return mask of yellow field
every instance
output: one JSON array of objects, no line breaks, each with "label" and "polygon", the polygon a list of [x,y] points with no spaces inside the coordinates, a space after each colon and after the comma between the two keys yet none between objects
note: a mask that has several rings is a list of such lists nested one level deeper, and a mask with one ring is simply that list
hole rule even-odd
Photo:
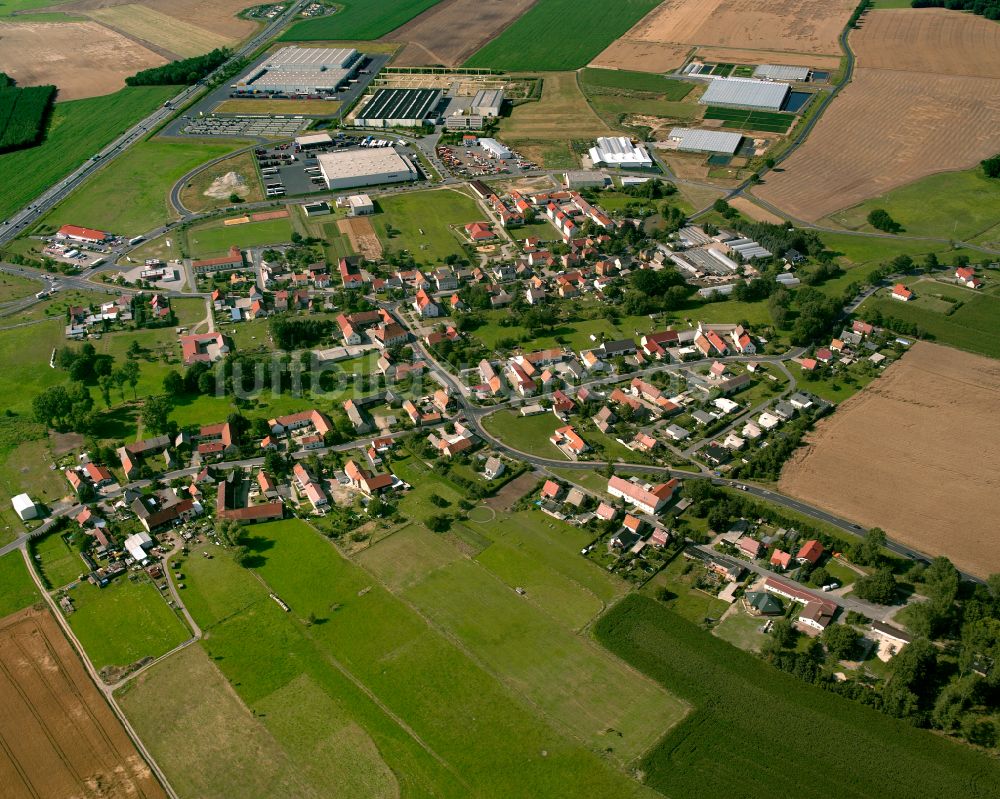
[{"label": "yellow field", "polygon": [[232,44],[233,40],[141,5],[131,4],[90,10],[87,14],[96,20],[127,34],[146,41],[182,57],[190,57],[204,54],[214,49]]},{"label": "yellow field", "polygon": [[213,112],[227,114],[298,114],[318,116],[331,116],[343,105],[338,101],[316,100],[297,100],[229,99],[221,102],[215,108]]}]

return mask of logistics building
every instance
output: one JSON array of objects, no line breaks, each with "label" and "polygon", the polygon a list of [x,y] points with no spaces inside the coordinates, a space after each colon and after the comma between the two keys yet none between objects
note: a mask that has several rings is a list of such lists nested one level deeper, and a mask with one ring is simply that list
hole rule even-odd
[{"label": "logistics building", "polygon": [[479,90],[472,101],[471,110],[472,115],[479,115],[485,117],[499,117],[504,99],[504,93],[503,89],[497,89],[493,90]]},{"label": "logistics building", "polygon": [[670,131],[667,142],[668,146],[679,151],[687,152],[716,153],[734,155],[739,148],[743,138],[741,134],[737,133],[701,129],[681,128],[675,128]]},{"label": "logistics building", "polygon": [[363,61],[358,51],[352,48],[320,48],[289,46],[278,49],[231,87],[240,94],[278,94],[299,95],[332,94],[353,75]]},{"label": "logistics building", "polygon": [[443,92],[438,89],[378,89],[356,114],[355,122],[356,126],[377,128],[396,127],[420,127],[426,124],[436,124],[440,117],[440,108]]},{"label": "logistics building", "polygon": [[599,137],[596,141],[596,146],[591,148],[589,152],[591,160],[594,166],[603,165],[622,168],[652,168],[653,161],[642,145],[635,145],[628,137]]},{"label": "logistics building", "polygon": [[492,157],[502,160],[510,159],[514,156],[511,151],[504,145],[495,139],[491,138],[479,138],[479,145]]},{"label": "logistics building", "polygon": [[318,154],[317,161],[322,175],[329,190],[418,180],[420,174],[408,158],[398,153],[391,147]]},{"label": "logistics building", "polygon": [[700,100],[700,104],[776,111],[781,109],[790,91],[790,84],[749,78],[739,78],[713,78]]}]

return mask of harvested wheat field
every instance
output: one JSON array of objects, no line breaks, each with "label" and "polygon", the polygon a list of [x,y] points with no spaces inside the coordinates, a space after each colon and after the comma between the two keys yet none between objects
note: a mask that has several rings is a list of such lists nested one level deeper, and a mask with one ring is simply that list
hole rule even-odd
[{"label": "harvested wheat field", "polygon": [[164,57],[122,35],[94,22],[44,23],[4,22],[0,27],[0,71],[5,72],[22,85],[54,84],[59,88],[58,100],[78,99],[111,93],[123,87],[125,78],[140,70],[167,63]]},{"label": "harvested wheat field", "polygon": [[827,3],[817,3],[813,0],[667,0],[640,20],[622,39],[729,48],[742,48],[839,55],[839,36],[856,4],[856,0],[832,0]]},{"label": "harvested wheat field", "polygon": [[627,38],[619,38],[593,59],[589,66],[602,68],[659,73],[671,71],[681,66],[693,48],[687,45],[645,41]]},{"label": "harvested wheat field", "polygon": [[852,82],[829,107],[804,145],[783,164],[783,173],[773,173],[753,192],[798,219],[814,221],[834,212],[936,172],[969,168],[1000,150],[1000,25],[980,17],[941,10],[900,9],[871,12],[851,40],[860,64]]},{"label": "harvested wheat field", "polygon": [[193,57],[230,44],[231,39],[170,15],[142,5],[128,4],[88,11],[90,17],[143,43],[147,43],[182,58]]},{"label": "harvested wheat field", "polygon": [[578,85],[576,72],[558,72],[554,73],[543,73],[542,95],[539,101],[526,103],[515,108],[510,117],[501,120],[501,130],[505,139],[562,140],[573,138],[586,138],[608,135],[610,130],[587,102]]},{"label": "harvested wheat field", "polygon": [[128,797],[155,799],[167,796],[119,722],[86,673],[80,661],[48,610],[27,609],[0,622],[0,742],[4,750],[0,762],[0,792],[6,797],[71,797],[113,799]]},{"label": "harvested wheat field", "polygon": [[920,341],[881,377],[839,407],[831,417],[820,421],[804,447],[785,468],[778,486],[782,491],[868,527],[881,526],[890,537],[931,555],[947,555],[960,569],[981,576],[1000,571],[1000,530],[995,522],[1000,515],[1000,413],[1000,361]]},{"label": "harvested wheat field", "polygon": [[697,57],[707,62],[719,62],[749,64],[767,64],[807,66],[816,70],[834,72],[840,68],[841,56],[837,55],[806,54],[790,52],[781,52],[765,50],[752,50],[735,48],[698,47]]},{"label": "harvested wheat field", "polygon": [[171,0],[74,0],[51,8],[60,12],[87,15],[91,12],[130,6],[140,6],[227,38],[234,42],[246,38],[258,27],[258,23],[236,17],[238,13],[254,4],[239,0]]},{"label": "harvested wheat field", "polygon": [[768,210],[754,203],[745,197],[739,196],[728,200],[729,205],[742,213],[749,218],[758,221],[775,224],[783,224],[785,220]]},{"label": "harvested wheat field", "polygon": [[393,66],[442,65],[448,67],[458,66],[517,19],[534,4],[536,0],[443,0],[401,27],[382,37],[384,41],[405,44],[393,60]]},{"label": "harvested wheat field", "polygon": [[348,236],[352,249],[367,260],[376,261],[382,257],[382,245],[369,220],[363,217],[351,217],[337,221],[338,228],[341,232]]}]

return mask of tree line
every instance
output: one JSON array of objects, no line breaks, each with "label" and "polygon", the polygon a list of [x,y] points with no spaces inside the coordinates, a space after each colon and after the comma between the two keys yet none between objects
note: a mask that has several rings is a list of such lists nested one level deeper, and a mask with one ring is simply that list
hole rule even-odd
[{"label": "tree line", "polygon": [[233,52],[227,48],[218,48],[204,55],[174,61],[161,66],[142,70],[126,78],[126,85],[131,86],[178,85],[190,85],[196,83],[228,60]]},{"label": "tree line", "polygon": [[1000,20],[1000,0],[911,0],[911,7],[916,8],[945,8],[951,10],[969,11],[974,14],[979,15],[991,20]]}]

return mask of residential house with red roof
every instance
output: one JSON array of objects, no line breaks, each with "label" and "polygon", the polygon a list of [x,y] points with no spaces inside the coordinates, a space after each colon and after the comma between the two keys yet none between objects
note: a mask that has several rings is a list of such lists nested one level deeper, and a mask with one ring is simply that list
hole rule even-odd
[{"label": "residential house with red roof", "polygon": [[637,483],[613,475],[609,480],[607,490],[612,496],[621,498],[626,502],[633,505],[648,514],[658,514],[672,498],[680,483],[679,479],[673,478],[665,483],[657,484],[648,489]]},{"label": "residential house with red roof", "polygon": [[817,539],[813,539],[806,542],[800,549],[796,556],[797,562],[801,564],[809,563],[815,565],[823,554],[825,548]]}]

